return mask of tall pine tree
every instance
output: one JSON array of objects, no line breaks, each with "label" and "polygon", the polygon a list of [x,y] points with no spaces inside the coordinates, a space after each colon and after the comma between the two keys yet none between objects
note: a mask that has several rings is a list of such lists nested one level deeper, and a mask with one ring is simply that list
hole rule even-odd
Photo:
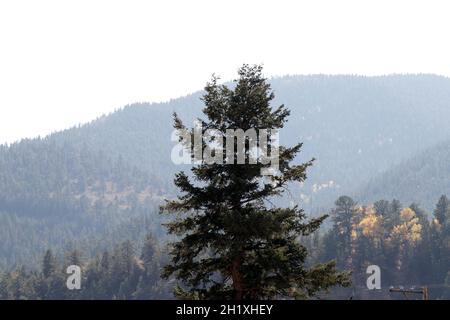
[{"label": "tall pine tree", "polygon": [[[249,147],[254,142],[248,135],[245,139],[245,165],[237,164],[238,152],[243,146],[236,143],[233,155],[223,153],[223,164],[203,161],[191,170],[198,183],[194,184],[183,171],[176,175],[175,184],[183,193],[178,199],[167,202],[161,211],[178,214],[177,218],[167,224],[169,232],[178,236],[180,240],[174,243],[172,249],[172,263],[165,267],[165,278],[173,275],[182,282],[175,292],[181,297],[203,299],[264,299],[289,297],[300,298],[310,297],[333,286],[348,284],[348,273],[337,273],[334,262],[306,267],[307,250],[299,241],[299,237],[308,235],[318,229],[326,216],[306,221],[305,213],[299,207],[281,208],[272,205],[271,198],[282,195],[289,183],[294,181],[303,182],[306,178],[306,169],[312,165],[312,161],[297,165],[291,163],[301,148],[301,143],[291,147],[279,147],[279,169],[277,174],[270,176],[261,176],[261,169],[267,169],[270,165],[259,162],[250,164],[253,154]],[[225,137],[227,129],[258,130],[262,129],[275,130],[282,129],[290,113],[283,105],[273,110],[271,105],[274,95],[269,84],[263,76],[261,67],[244,65],[239,71],[239,77],[233,89],[217,83],[216,76],[206,86],[203,100],[205,104],[203,111],[208,119],[202,121],[202,133],[211,128]],[[175,128],[181,132],[186,132],[186,128],[175,113]],[[269,143],[269,153],[275,154],[275,144]],[[206,151],[206,144],[203,140],[202,151]],[[188,150],[193,146],[187,145]]]}]

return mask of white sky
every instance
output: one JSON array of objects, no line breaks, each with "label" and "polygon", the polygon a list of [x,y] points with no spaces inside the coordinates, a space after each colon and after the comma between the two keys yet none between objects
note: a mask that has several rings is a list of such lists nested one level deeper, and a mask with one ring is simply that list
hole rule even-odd
[{"label": "white sky", "polygon": [[235,77],[237,68],[243,63],[264,63],[266,75],[325,73],[377,74],[398,73],[435,73],[450,76],[450,1],[380,1],[312,0],[308,1],[190,0],[179,1],[87,0],[67,1],[1,0],[0,5],[0,143],[44,134],[91,120],[102,114],[137,101],[163,101],[201,89],[214,71],[227,81]]}]

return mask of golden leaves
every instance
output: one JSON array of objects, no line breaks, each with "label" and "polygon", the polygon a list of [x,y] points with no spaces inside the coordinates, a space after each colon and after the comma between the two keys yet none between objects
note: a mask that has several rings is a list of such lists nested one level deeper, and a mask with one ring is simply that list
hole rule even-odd
[{"label": "golden leaves", "polygon": [[400,216],[403,221],[409,221],[415,218],[416,215],[414,211],[410,208],[405,208],[400,212]]},{"label": "golden leaves", "polygon": [[379,235],[380,235],[381,231],[382,221],[381,217],[377,215],[373,206],[370,206],[365,208],[363,212],[363,217],[359,223],[358,222],[358,227],[361,231],[364,236],[367,237],[375,237]]},{"label": "golden leaves", "polygon": [[391,234],[392,239],[398,240],[402,243],[406,242],[414,246],[416,244],[423,238],[421,234],[422,230],[422,226],[419,222],[419,218],[418,218],[413,210],[409,208],[404,208],[400,213],[401,223],[393,227]]}]

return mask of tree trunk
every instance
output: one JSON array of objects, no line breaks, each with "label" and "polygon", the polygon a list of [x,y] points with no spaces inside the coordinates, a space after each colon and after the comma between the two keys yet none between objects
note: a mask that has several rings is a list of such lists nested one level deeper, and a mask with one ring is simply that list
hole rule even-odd
[{"label": "tree trunk", "polygon": [[240,268],[241,270],[241,257],[239,256],[235,258],[232,264],[232,269],[231,271],[233,284],[234,292],[234,299],[237,300],[242,300],[243,296],[243,287],[241,273]]}]

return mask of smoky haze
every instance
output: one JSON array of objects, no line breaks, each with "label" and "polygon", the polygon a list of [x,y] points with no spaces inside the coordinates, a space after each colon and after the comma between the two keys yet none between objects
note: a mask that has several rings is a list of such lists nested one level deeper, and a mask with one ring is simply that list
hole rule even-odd
[{"label": "smoky haze", "polygon": [[450,54],[450,47],[446,39],[450,24],[447,15],[448,2],[442,1],[383,1],[371,2],[351,1],[279,1],[276,5],[268,1],[230,1],[223,3],[204,1],[166,1],[162,2],[128,1],[78,1],[74,3],[44,0],[39,2],[26,0],[0,3],[0,143],[41,135],[89,121],[130,103],[166,101],[201,89],[213,71],[226,80],[233,79],[237,66],[243,63],[264,63],[266,75],[270,77],[288,74],[351,74],[430,73],[450,75],[450,67],[446,60]]}]

